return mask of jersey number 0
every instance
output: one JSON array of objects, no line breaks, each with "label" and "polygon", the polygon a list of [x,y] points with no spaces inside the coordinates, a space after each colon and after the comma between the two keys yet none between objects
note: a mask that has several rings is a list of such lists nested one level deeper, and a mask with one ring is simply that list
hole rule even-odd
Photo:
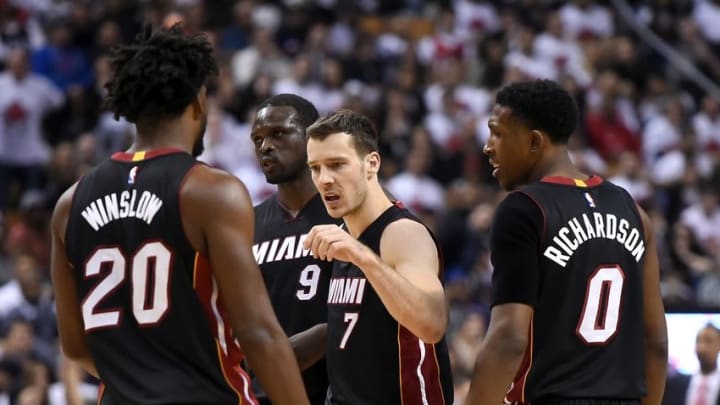
[{"label": "jersey number 0", "polygon": [[[95,277],[104,272],[104,277],[92,288],[84,299],[81,306],[85,330],[88,331],[101,328],[117,326],[121,320],[121,309],[115,308],[102,310],[97,307],[125,281],[129,269],[132,294],[132,312],[139,325],[148,326],[159,322],[169,310],[169,287],[172,255],[170,251],[161,241],[145,242],[133,255],[128,269],[126,257],[118,247],[105,247],[96,250],[85,263],[84,274],[86,278]],[[150,280],[151,271],[154,275]]]},{"label": "jersey number 0", "polygon": [[576,330],[577,334],[584,343],[590,345],[602,345],[616,335],[618,329],[623,287],[625,276],[620,266],[614,265],[604,265],[597,268],[588,279],[585,298],[582,313]]}]

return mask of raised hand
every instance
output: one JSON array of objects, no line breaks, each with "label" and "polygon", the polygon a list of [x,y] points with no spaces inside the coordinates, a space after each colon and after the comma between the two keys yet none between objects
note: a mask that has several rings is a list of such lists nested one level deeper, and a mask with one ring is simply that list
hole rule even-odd
[{"label": "raised hand", "polygon": [[304,247],[311,250],[313,257],[328,261],[337,260],[356,263],[360,253],[368,249],[355,239],[347,232],[337,225],[328,224],[330,225],[317,225],[312,228],[304,242]]}]

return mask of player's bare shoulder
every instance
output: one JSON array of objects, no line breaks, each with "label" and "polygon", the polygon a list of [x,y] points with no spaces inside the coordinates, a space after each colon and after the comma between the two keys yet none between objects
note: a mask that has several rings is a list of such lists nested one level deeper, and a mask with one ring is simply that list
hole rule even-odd
[{"label": "player's bare shoulder", "polygon": [[180,204],[183,215],[183,225],[189,240],[195,248],[204,251],[204,230],[208,224],[217,221],[236,220],[241,216],[249,226],[253,227],[252,214],[253,208],[249,194],[243,182],[228,172],[202,164],[196,164],[187,174],[180,189]]},{"label": "player's bare shoulder", "polygon": [[233,175],[223,170],[211,167],[204,164],[196,164],[188,173],[181,189],[181,198],[190,203],[195,203],[208,204],[208,207],[225,203],[240,197],[248,196],[247,190],[243,182]]},{"label": "player's bare shoulder", "polygon": [[430,232],[423,224],[415,220],[408,218],[400,218],[387,225],[382,234],[380,242],[380,247],[381,257],[389,263],[391,263],[408,255],[419,256],[437,257],[437,248]]},{"label": "player's bare shoulder", "polygon": [[73,199],[78,183],[77,181],[65,191],[59,198],[54,207],[51,222],[52,232],[59,236],[60,240],[64,242],[65,236],[65,231],[72,205]]}]

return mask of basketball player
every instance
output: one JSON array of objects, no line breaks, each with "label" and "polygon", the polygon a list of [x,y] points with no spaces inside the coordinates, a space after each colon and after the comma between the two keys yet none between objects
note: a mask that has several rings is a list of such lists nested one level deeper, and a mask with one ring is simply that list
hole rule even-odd
[{"label": "basketball player", "polygon": [[[327,392],[328,380],[324,358],[328,287],[332,269],[330,262],[314,259],[302,244],[313,225],[340,223],[329,216],[312,181],[307,163],[305,129],[318,118],[318,113],[314,106],[304,98],[291,94],[279,94],[271,97],[258,106],[253,121],[251,135],[257,157],[268,182],[277,185],[279,192],[255,207],[255,242],[253,249],[278,320],[294,346],[303,374],[304,383],[312,404],[323,404]],[[254,384],[256,394],[261,403],[269,403],[258,384]]]},{"label": "basketball player", "polygon": [[453,404],[453,393],[448,353],[444,336],[448,318],[448,310],[440,280],[441,262],[437,243],[427,228],[407,210],[391,202],[379,184],[377,175],[380,165],[376,131],[369,119],[350,110],[341,110],[319,120],[308,128],[307,154],[313,182],[319,191],[330,217],[343,219],[345,226],[319,225],[313,227],[305,241],[305,247],[310,248],[314,257],[334,262],[328,297],[327,341],[326,354],[330,385],[327,404],[420,405]]},{"label": "basketball player", "polygon": [[488,125],[491,132],[484,149],[494,167],[493,175],[504,189],[513,190],[499,205],[495,215],[491,240],[491,259],[493,267],[492,306],[489,329],[482,343],[466,404],[478,405],[507,403],[560,404],[659,404],[663,393],[667,361],[667,340],[663,306],[660,295],[658,261],[653,234],[647,215],[635,203],[627,192],[597,176],[587,176],[574,167],[568,155],[567,142],[576,127],[577,108],[571,96],[556,83],[548,80],[512,83],[499,91]]},{"label": "basketball player", "polygon": [[114,77],[108,85],[107,103],[114,113],[136,124],[138,135],[128,151],[117,153],[87,174],[60,198],[53,215],[52,277],[58,306],[58,323],[63,351],[106,384],[100,401],[106,404],[257,404],[250,389],[250,379],[239,366],[245,354],[276,404],[308,404],[298,368],[286,336],[276,320],[251,250],[254,218],[248,193],[242,183],[229,174],[198,163],[194,157],[201,153],[207,113],[206,79],[217,71],[210,44],[204,35],[185,36],[177,24],[168,31],[153,32],[148,26],[135,44],[118,48],[113,55]]}]

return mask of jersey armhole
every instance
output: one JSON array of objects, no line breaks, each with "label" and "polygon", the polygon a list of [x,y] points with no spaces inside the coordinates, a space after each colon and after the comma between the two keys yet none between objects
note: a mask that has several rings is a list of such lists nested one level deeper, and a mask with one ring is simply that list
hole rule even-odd
[{"label": "jersey armhole", "polygon": [[199,252],[193,245],[188,236],[185,224],[182,206],[182,198],[181,196],[186,182],[189,178],[192,172],[198,167],[206,165],[202,162],[196,161],[186,172],[183,176],[179,184],[178,189],[177,204],[178,208],[178,212],[180,219],[180,226],[182,230],[183,237],[190,248],[194,251]]}]

